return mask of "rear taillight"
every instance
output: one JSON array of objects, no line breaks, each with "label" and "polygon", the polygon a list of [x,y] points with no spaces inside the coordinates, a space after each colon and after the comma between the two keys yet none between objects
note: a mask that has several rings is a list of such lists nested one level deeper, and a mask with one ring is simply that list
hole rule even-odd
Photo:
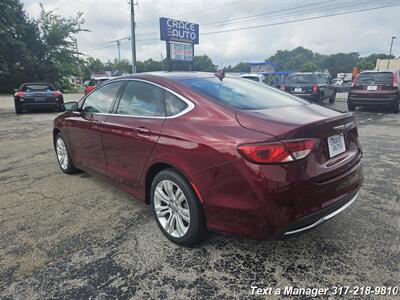
[{"label": "rear taillight", "polygon": [[24,97],[25,95],[25,93],[23,92],[16,92],[14,96],[19,97]]},{"label": "rear taillight", "polygon": [[288,162],[298,160],[304,158],[310,154],[315,147],[317,140],[313,139],[306,139],[308,140],[303,140],[285,141],[276,143],[260,144],[249,144],[239,145],[237,149],[242,156],[249,161],[254,163],[265,164],[271,164]]},{"label": "rear taillight", "polygon": [[52,91],[52,95],[55,97],[59,97],[63,94],[62,93],[58,91],[54,91],[53,93]]},{"label": "rear taillight", "polygon": [[312,90],[313,88],[313,92],[314,94],[318,93],[318,87],[316,83],[315,82],[313,86]]},{"label": "rear taillight", "polygon": [[397,76],[395,72],[393,72],[392,75],[392,86],[395,87],[399,87],[399,82]]}]

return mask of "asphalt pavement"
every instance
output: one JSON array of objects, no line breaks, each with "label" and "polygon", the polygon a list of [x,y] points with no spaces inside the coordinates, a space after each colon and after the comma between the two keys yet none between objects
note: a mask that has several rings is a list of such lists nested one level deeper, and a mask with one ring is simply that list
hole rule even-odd
[{"label": "asphalt pavement", "polygon": [[[0,299],[46,299],[50,298],[79,299],[93,298],[102,299],[124,298],[149,299],[167,298],[178,299],[188,298],[205,299],[244,299],[253,297],[251,286],[276,289],[288,287],[309,288],[340,286],[399,286],[400,272],[400,206],[399,200],[400,180],[400,114],[394,114],[385,109],[357,109],[360,139],[364,152],[364,168],[365,182],[357,201],[341,214],[310,232],[289,240],[260,242],[239,237],[212,233],[204,243],[192,248],[178,247],[164,238],[147,207],[103,180],[82,173],[71,176],[62,173],[57,163],[52,144],[52,121],[60,113],[40,112],[15,115],[11,96],[0,96]],[[338,101],[328,107],[342,111],[347,111],[346,101]],[[66,94],[66,100],[77,100],[82,95]],[[271,296],[259,295],[265,299]]]}]

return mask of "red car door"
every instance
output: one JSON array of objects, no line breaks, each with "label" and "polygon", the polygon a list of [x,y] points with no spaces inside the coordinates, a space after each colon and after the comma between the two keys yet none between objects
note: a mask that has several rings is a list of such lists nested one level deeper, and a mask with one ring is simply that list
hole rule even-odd
[{"label": "red car door", "polygon": [[85,98],[80,111],[73,114],[66,122],[70,125],[68,128],[68,139],[72,154],[74,160],[78,166],[83,166],[101,174],[106,174],[106,161],[102,145],[101,134],[103,124],[108,117],[111,111],[113,102],[116,98],[123,81],[117,82],[112,82],[102,87]]},{"label": "red car door", "polygon": [[127,185],[136,187],[139,183],[141,174],[148,159],[158,139],[165,120],[165,109],[163,95],[163,89],[149,83],[135,80],[131,80],[127,84],[124,90],[121,94],[120,101],[113,114],[104,122],[103,133],[103,145],[107,163],[107,175],[116,180]]}]

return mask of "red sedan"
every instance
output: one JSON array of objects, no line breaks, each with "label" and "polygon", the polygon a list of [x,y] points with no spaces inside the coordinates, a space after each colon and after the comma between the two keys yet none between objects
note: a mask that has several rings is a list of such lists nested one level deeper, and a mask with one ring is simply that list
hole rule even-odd
[{"label": "red sedan", "polygon": [[355,201],[363,181],[361,165],[362,155],[354,113],[343,114],[308,102],[268,86],[244,79],[204,73],[170,73],[166,72],[123,77],[108,81],[78,102],[65,103],[66,112],[54,120],[54,144],[59,164],[63,172],[70,174],[80,170],[104,177],[137,199],[151,205],[157,223],[165,236],[177,244],[190,245],[201,241],[209,230],[238,234],[257,239],[263,239],[279,236],[290,236],[311,229],[341,212]]}]

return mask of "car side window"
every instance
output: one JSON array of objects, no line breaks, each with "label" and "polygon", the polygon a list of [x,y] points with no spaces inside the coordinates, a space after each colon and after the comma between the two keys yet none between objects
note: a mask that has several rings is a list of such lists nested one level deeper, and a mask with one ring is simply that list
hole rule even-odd
[{"label": "car side window", "polygon": [[172,116],[176,115],[185,110],[188,106],[188,104],[173,94],[167,91],[165,91],[165,102],[166,116]]},{"label": "car side window", "polygon": [[123,82],[118,80],[117,82],[113,82],[104,86],[93,92],[86,98],[81,109],[85,112],[96,113],[109,113],[111,109],[111,106]]},{"label": "car side window", "polygon": [[163,95],[163,89],[160,88],[151,84],[139,81],[129,81],[124,91],[117,109],[117,114],[128,115],[138,117],[165,117],[165,109]]}]

